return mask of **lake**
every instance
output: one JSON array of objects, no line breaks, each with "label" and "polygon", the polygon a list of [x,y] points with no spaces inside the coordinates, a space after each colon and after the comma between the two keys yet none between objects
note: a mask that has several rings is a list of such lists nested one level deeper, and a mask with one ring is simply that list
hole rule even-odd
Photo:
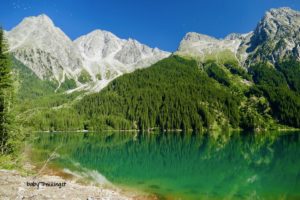
[{"label": "lake", "polygon": [[55,167],[73,174],[92,179],[100,183],[111,183],[120,187],[127,187],[154,194],[167,199],[272,199],[300,199],[300,132],[272,132],[255,134],[251,133],[214,133],[209,135],[198,135],[178,133],[142,133],[120,132],[105,132],[101,133],[38,133],[31,142],[33,162],[42,164],[55,149],[55,158],[49,162],[49,166]]}]

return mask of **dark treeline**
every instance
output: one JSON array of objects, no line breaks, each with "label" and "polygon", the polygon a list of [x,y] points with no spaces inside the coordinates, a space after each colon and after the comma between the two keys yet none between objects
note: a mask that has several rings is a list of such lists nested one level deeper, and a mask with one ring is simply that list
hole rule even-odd
[{"label": "dark treeline", "polygon": [[[15,152],[17,148],[20,135],[19,136],[18,128],[16,125],[13,107],[14,105],[14,85],[12,77],[13,76],[11,68],[11,62],[10,57],[8,53],[8,47],[4,35],[2,28],[0,28],[0,156],[11,154]],[[0,160],[0,165],[3,160]]]},{"label": "dark treeline", "polygon": [[270,103],[272,109],[271,114],[274,118],[280,122],[280,123],[299,128],[300,126],[300,85],[300,63],[296,61],[291,60],[287,61],[281,62],[276,65],[276,68],[267,64],[262,63],[251,67],[250,71],[253,75],[253,79],[256,84],[252,90],[252,93],[258,96],[265,96]]},{"label": "dark treeline", "polygon": [[201,63],[191,59],[185,59],[178,56],[172,56],[159,62],[148,68],[139,70],[122,76],[113,81],[104,89],[100,92],[86,96],[78,102],[68,106],[59,107],[61,101],[65,104],[74,97],[67,95],[52,95],[37,99],[34,104],[52,107],[52,109],[43,109],[26,118],[27,125],[33,127],[37,130],[51,130],[55,131],[76,130],[91,130],[95,131],[113,129],[120,130],[137,129],[144,130],[153,129],[168,130],[175,129],[201,131],[210,129],[239,128],[251,130],[277,129],[283,125],[294,127],[300,127],[299,120],[299,71],[300,63],[295,61],[287,61],[278,63],[275,67],[264,63],[260,63],[250,67],[248,72],[239,65],[237,61],[229,60],[222,63],[212,60]]},{"label": "dark treeline", "polygon": [[242,98],[238,95],[232,93],[228,87],[230,84],[230,80],[222,74],[221,68],[215,63],[208,63],[212,69],[208,71],[208,75],[201,70],[196,61],[184,59],[177,56],[173,56],[161,61],[149,68],[136,71],[134,73],[125,75],[113,81],[109,86],[99,93],[85,97],[76,107],[80,115],[84,116],[88,122],[87,126],[92,129],[99,129],[105,124],[118,129],[142,129],[157,128],[165,130],[172,129],[179,129],[186,130],[191,129],[199,131],[199,130],[212,128],[215,123],[219,125],[231,126],[235,128],[239,126],[239,105]]}]

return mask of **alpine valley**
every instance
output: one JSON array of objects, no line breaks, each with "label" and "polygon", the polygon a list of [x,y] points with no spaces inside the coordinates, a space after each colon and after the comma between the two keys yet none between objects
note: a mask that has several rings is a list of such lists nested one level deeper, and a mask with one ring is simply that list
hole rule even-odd
[{"label": "alpine valley", "polygon": [[[16,27],[5,31],[0,27],[0,199],[75,199],[92,200],[96,199],[187,200],[239,200],[248,199],[271,200],[292,200],[300,198],[300,12],[286,7],[268,10],[251,32],[242,34],[234,33],[220,39],[194,32],[185,33],[175,52],[168,52],[145,45],[133,39],[122,39],[109,31],[95,30],[72,41],[46,14],[24,18]],[[145,2],[123,3],[112,1],[78,1],[71,6],[69,1],[44,1],[39,4],[35,1],[29,1],[36,7],[27,10],[19,9],[16,16],[23,16],[21,12],[32,13],[34,9],[44,10],[41,5],[64,7],[73,12],[72,19],[86,18],[96,20],[87,22],[93,24],[101,17],[100,12],[104,4],[119,8],[130,16],[139,17],[140,9],[161,17],[158,7],[145,6]],[[179,13],[169,10],[162,15],[174,13],[181,18],[197,1],[184,4],[190,7],[180,6],[180,10],[189,9]],[[109,11],[118,27],[122,14]],[[13,1],[16,7],[24,1]],[[155,28],[160,28],[152,17],[148,19],[154,21]],[[76,12],[80,6],[86,12]],[[210,14],[218,13],[214,6]],[[163,3],[172,9],[176,2],[171,7],[167,1]],[[15,15],[6,8],[4,13]],[[181,26],[179,20],[171,25]],[[138,13],[131,13],[132,9],[139,9]],[[205,19],[206,23],[211,23],[210,18]],[[198,23],[196,19],[190,20]]]},{"label": "alpine valley", "polygon": [[71,131],[86,130],[90,131],[111,130],[147,130],[158,129],[163,131],[176,130],[203,132],[208,130],[239,129],[257,131],[276,129],[300,128],[300,12],[287,8],[279,8],[268,11],[253,31],[245,34],[231,34],[223,39],[218,39],[202,34],[191,32],[186,34],[180,43],[177,51],[172,53],[149,47],[133,39],[121,39],[109,31],[96,30],[73,41],[45,15],[25,18],[21,23],[11,30],[5,32],[13,62],[13,69],[17,87],[17,116],[23,126],[38,131]]}]

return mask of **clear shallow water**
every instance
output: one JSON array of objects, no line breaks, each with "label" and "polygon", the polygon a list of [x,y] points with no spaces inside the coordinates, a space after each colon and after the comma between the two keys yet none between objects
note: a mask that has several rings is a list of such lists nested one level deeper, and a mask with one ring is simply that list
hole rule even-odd
[{"label": "clear shallow water", "polygon": [[58,157],[50,163],[62,169],[66,168],[72,171],[85,173],[89,170],[94,176],[98,171],[104,178],[97,174],[97,180],[102,181],[106,179],[116,185],[127,186],[159,195],[168,199],[300,199],[300,132],[287,133],[245,134],[234,133],[210,136],[204,136],[178,133],[160,134],[114,133],[109,132],[105,133],[41,133],[32,141],[34,162],[47,160],[50,152],[57,148]]}]

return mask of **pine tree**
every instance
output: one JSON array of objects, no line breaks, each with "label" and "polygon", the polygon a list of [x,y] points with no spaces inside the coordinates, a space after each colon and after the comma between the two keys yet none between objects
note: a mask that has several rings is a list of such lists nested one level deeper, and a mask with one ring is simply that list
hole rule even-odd
[{"label": "pine tree", "polygon": [[12,103],[13,92],[12,75],[10,65],[10,58],[7,52],[7,44],[4,35],[3,29],[0,26],[0,153],[2,154],[10,152],[12,150],[10,145],[9,144],[10,134],[12,122],[12,117],[11,113]]}]

